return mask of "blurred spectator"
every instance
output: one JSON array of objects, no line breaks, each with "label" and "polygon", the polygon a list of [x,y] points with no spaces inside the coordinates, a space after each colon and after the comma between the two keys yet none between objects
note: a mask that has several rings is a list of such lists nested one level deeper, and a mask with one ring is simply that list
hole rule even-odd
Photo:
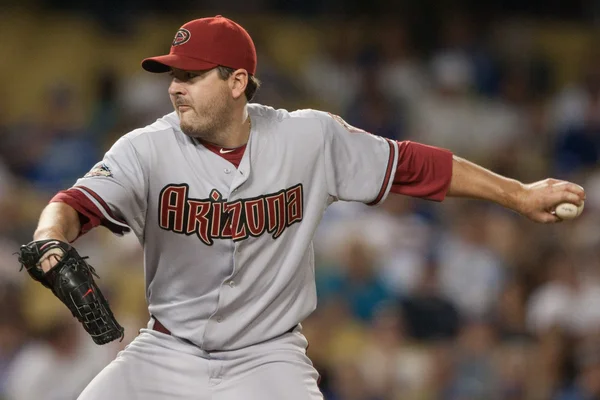
[{"label": "blurred spectator", "polygon": [[380,273],[386,284],[397,296],[402,296],[412,292],[421,280],[427,264],[427,260],[430,255],[434,232],[434,227],[429,219],[420,212],[419,207],[423,204],[418,200],[407,197],[390,195],[382,206],[385,212],[374,216],[370,216],[371,223],[367,224],[363,222],[363,230],[370,238],[385,234],[386,240],[381,239],[379,248],[383,258],[380,268]]},{"label": "blurred spectator", "polygon": [[521,266],[529,254],[534,239],[525,233],[531,226],[518,215],[509,211],[497,208],[495,209],[489,209],[485,216],[486,218],[486,223],[483,229],[485,231],[484,235],[487,239],[487,246],[511,272]]},{"label": "blurred spectator", "polygon": [[462,316],[469,319],[488,316],[494,305],[504,278],[502,264],[498,257],[493,253],[487,245],[488,238],[485,230],[487,214],[485,206],[479,203],[463,202],[452,216],[449,229],[438,242],[437,255],[442,292],[457,306]]},{"label": "blurred spectator", "polygon": [[384,400],[384,398],[369,393],[368,385],[361,375],[358,367],[356,364],[347,362],[342,362],[336,365],[332,378],[331,392],[326,394],[327,399],[334,400]]},{"label": "blurred spectator", "polygon": [[546,98],[554,87],[554,70],[548,57],[541,47],[537,46],[537,32],[535,23],[519,18],[511,18],[497,21],[492,34],[494,42],[493,46],[499,66],[499,85],[500,94],[506,98],[508,93],[514,103],[515,94],[520,94],[517,98],[526,99],[525,95],[540,99]]},{"label": "blurred spectator", "polygon": [[106,69],[98,73],[98,77],[95,83],[96,96],[96,100],[89,125],[90,135],[94,138],[97,145],[103,146],[104,144],[101,139],[109,134],[117,124],[120,116],[118,100],[118,90],[120,82],[116,71],[110,69]]},{"label": "blurred spectator", "polygon": [[427,85],[426,75],[422,64],[415,53],[407,25],[396,18],[392,20],[385,20],[379,27],[377,38],[378,38],[381,55],[381,60],[378,65],[378,85],[380,90],[397,105],[404,105],[411,102],[418,102]]},{"label": "blurred spectator", "polygon": [[485,42],[485,33],[477,23],[475,16],[466,11],[457,8],[449,11],[443,20],[439,37],[440,46],[433,58],[434,66],[442,58],[463,58],[468,64],[468,69],[471,75],[470,83],[475,92],[483,95],[492,96],[496,93],[498,86],[498,68]]},{"label": "blurred spectator", "polygon": [[517,278],[513,278],[506,281],[503,289],[499,296],[495,313],[495,321],[500,339],[508,341],[517,340],[526,340],[529,336],[526,324],[526,301],[527,293],[526,288],[523,282]]},{"label": "blurred spectator", "polygon": [[[127,122],[123,125],[130,128],[123,132],[119,132],[119,136],[126,133],[128,130],[140,127],[153,122],[158,118],[173,111],[173,107],[168,92],[168,88],[170,81],[168,74],[149,74],[144,71],[139,71],[123,81],[118,90],[119,107],[121,107],[121,114]],[[160,55],[163,50],[158,51]]]},{"label": "blurred spectator", "polygon": [[9,197],[10,192],[14,184],[14,179],[9,169],[2,158],[0,158],[0,200],[3,200]]},{"label": "blurred spectator", "polygon": [[537,368],[537,361],[534,356],[532,341],[522,340],[512,340],[509,342],[503,342],[495,349],[494,362],[497,375],[498,393],[491,398],[517,400],[521,400],[543,398],[532,395],[531,390],[531,370]]},{"label": "blurred spectator", "polygon": [[357,37],[359,33],[353,24],[348,22],[333,22],[328,28],[328,34],[324,36],[326,42],[324,47],[308,61],[304,69],[303,80],[309,93],[320,103],[326,104],[328,111],[338,114],[347,109],[349,104],[357,97],[360,79],[360,72],[357,62]]},{"label": "blurred spectator", "polygon": [[0,100],[0,202],[1,202],[8,198],[15,182],[8,164],[7,158],[8,154],[7,143],[7,139],[9,135],[9,130],[8,121],[6,121],[6,110],[2,100]]},{"label": "blurred spectator", "polygon": [[583,64],[580,78],[563,88],[556,96],[554,100],[552,117],[553,127],[556,134],[561,135],[573,129],[580,129],[592,118],[600,113],[600,53],[596,47],[593,43],[584,55]]},{"label": "blurred spectator", "polygon": [[403,196],[389,195],[380,207],[372,207],[361,204],[346,202],[337,202],[333,204],[325,211],[323,223],[318,227],[315,243],[316,254],[324,258],[337,260],[343,252],[346,241],[353,237],[360,236],[378,253],[378,259],[384,261],[378,266],[387,286],[397,294],[412,286],[420,268],[420,260],[427,252],[432,228],[428,219],[420,211],[423,202],[413,198]]},{"label": "blurred spectator", "polygon": [[422,341],[443,340],[453,339],[457,335],[461,321],[458,311],[451,301],[444,297],[440,289],[438,265],[435,261],[431,260],[429,264],[425,266],[421,279],[414,291],[405,297],[402,301],[402,307],[404,318],[406,322],[406,329],[412,338]]},{"label": "blurred spectator", "polygon": [[371,321],[375,310],[378,306],[391,299],[392,295],[376,273],[377,261],[376,255],[366,242],[357,237],[349,240],[346,244],[341,265],[323,271],[317,282],[317,291],[320,298],[325,302],[333,298],[338,298],[347,304],[353,317],[365,322]]},{"label": "blurred spectator", "polygon": [[570,351],[571,341],[569,337],[562,331],[558,328],[554,328],[538,335],[537,334],[536,346],[531,354],[532,358],[532,363],[529,370],[528,378],[530,381],[528,397],[534,399],[546,399],[551,398],[556,391],[563,387],[565,381],[570,377],[566,373],[568,365],[572,355]]},{"label": "blurred spectator", "polygon": [[[515,134],[503,150],[490,155],[490,167],[499,173],[514,177],[525,182],[534,182],[542,176],[546,176],[551,169],[554,142],[550,131],[548,119],[549,111],[545,101],[537,99],[519,99],[520,104],[508,103],[515,119]],[[514,96],[514,93],[507,96]]]},{"label": "blurred spectator", "polygon": [[572,176],[573,172],[583,169],[591,168],[597,165],[600,158],[600,113],[590,109],[587,110],[581,125],[572,126],[564,130],[557,140],[555,151],[555,168],[557,176],[566,177]]},{"label": "blurred spectator", "polygon": [[20,296],[19,288],[3,282],[0,287],[0,398],[3,398],[3,394],[7,392],[7,376],[10,368],[21,348],[29,339],[26,333],[19,296]]},{"label": "blurred spectator", "polygon": [[351,316],[348,304],[338,299],[329,299],[325,302],[321,301],[318,308],[303,324],[303,332],[310,341],[308,353],[316,369],[320,375],[319,386],[326,396],[333,391],[333,383],[336,366],[341,363],[354,363],[361,360],[361,354],[364,347],[368,345],[364,324]]},{"label": "blurred spectator", "polygon": [[455,377],[452,382],[449,399],[494,399],[498,394],[498,385],[493,356],[493,351],[495,347],[495,334],[493,326],[488,322],[481,320],[475,320],[465,324],[462,329],[458,341],[458,348],[455,354]]},{"label": "blurred spectator", "polygon": [[527,320],[529,328],[534,332],[541,333],[555,327],[559,327],[574,335],[584,335],[588,332],[600,329],[600,283],[594,279],[590,279],[580,267],[573,255],[565,251],[557,250],[551,252],[546,261],[546,268],[548,272],[548,280],[532,293],[527,308]]},{"label": "blurred spectator", "polygon": [[278,66],[268,50],[268,46],[259,42],[255,38],[255,44],[258,52],[257,57],[260,61],[257,66],[257,71],[256,76],[261,82],[265,82],[257,92],[252,102],[260,103],[271,106],[275,108],[284,108],[291,109],[298,108],[298,102],[305,100],[306,94],[300,82],[291,78]]},{"label": "blurred spectator", "polygon": [[349,108],[343,114],[348,116],[347,120],[351,124],[370,133],[396,140],[401,140],[404,135],[403,118],[400,107],[393,104],[378,87],[376,71],[372,70],[367,70],[361,74],[360,80],[358,83],[359,90]]},{"label": "blurred spectator", "polygon": [[423,398],[428,399],[442,399],[444,400],[455,399],[452,384],[456,376],[456,369],[455,360],[453,356],[453,342],[444,342],[443,341],[433,343],[430,349],[431,353],[431,367],[428,372],[426,388]]},{"label": "blurred spectator", "polygon": [[426,94],[421,101],[412,106],[412,119],[411,137],[424,143],[447,148],[461,156],[474,160],[483,160],[506,148],[520,130],[518,126],[519,120],[509,106],[490,99],[475,98],[472,93],[475,78],[472,64],[464,54],[450,51],[438,53],[432,61],[431,70],[434,85],[432,91]]},{"label": "blurred spectator", "polygon": [[425,346],[419,345],[409,339],[406,335],[401,312],[398,308],[391,305],[386,305],[379,308],[372,323],[364,350],[360,356],[359,368],[371,393],[383,398],[393,398],[416,399],[423,395],[426,389],[428,371],[432,368],[430,350]]},{"label": "blurred spectator", "polygon": [[[70,186],[93,166],[99,156],[99,151],[83,124],[82,110],[73,88],[67,85],[57,85],[50,88],[45,99],[43,121],[39,128],[31,132],[36,136],[26,138],[28,142],[38,143],[37,152],[28,160],[29,164],[24,171],[25,177],[33,183],[38,190],[51,194]],[[23,148],[29,145],[22,143]]]},{"label": "blurred spectator", "polygon": [[556,400],[590,400],[600,398],[600,347],[597,343],[593,343],[589,346],[581,347],[577,355],[577,362],[578,372],[573,384],[558,393],[554,398]]},{"label": "blurred spectator", "polygon": [[554,128],[557,135],[554,158],[555,168],[559,176],[570,176],[575,171],[595,166],[600,158],[600,73],[598,68],[600,64],[600,53],[594,48],[588,58],[580,82],[576,85],[564,89],[556,98],[554,108]]},{"label": "blurred spectator", "polygon": [[7,376],[6,385],[7,400],[41,399],[56,400],[75,399],[96,374],[109,363],[116,354],[110,346],[97,346],[71,315],[65,313],[46,327],[41,341],[28,343],[19,353],[11,366]]}]

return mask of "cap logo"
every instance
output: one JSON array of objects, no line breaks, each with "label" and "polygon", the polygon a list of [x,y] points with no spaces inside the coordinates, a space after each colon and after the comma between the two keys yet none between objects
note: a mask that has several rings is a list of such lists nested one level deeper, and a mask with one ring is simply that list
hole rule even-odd
[{"label": "cap logo", "polygon": [[176,46],[181,45],[189,41],[191,34],[187,29],[183,28],[182,28],[177,31],[172,43],[172,46]]}]

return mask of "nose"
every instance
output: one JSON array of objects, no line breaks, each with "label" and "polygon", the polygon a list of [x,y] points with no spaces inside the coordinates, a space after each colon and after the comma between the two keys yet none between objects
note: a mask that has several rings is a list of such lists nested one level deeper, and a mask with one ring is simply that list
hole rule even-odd
[{"label": "nose", "polygon": [[186,91],[184,86],[180,81],[175,78],[173,79],[172,79],[168,89],[168,93],[172,96],[182,95],[186,94]]}]

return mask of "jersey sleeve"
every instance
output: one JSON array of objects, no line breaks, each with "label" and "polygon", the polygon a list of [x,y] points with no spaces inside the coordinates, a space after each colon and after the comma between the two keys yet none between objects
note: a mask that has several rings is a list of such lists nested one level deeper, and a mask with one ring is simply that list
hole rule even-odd
[{"label": "jersey sleeve", "polygon": [[453,162],[453,154],[448,150],[409,141],[398,142],[399,154],[399,159],[395,173],[391,190],[394,193],[436,201],[442,201],[445,197],[451,183]]},{"label": "jersey sleeve", "polygon": [[147,206],[147,175],[130,140],[124,136],[117,141],[105,155],[102,161],[98,162],[85,176],[77,180],[73,187],[56,195],[51,201],[60,201],[69,205],[78,211],[82,225],[80,235],[85,233],[97,225],[103,225],[116,234],[122,234],[132,230],[140,237],[144,227],[144,217]]},{"label": "jersey sleeve", "polygon": [[385,199],[391,188],[398,161],[398,143],[394,141],[372,134],[348,124],[341,117],[328,113],[319,112],[321,124],[323,128],[325,171],[329,194],[336,199],[348,201],[357,201],[372,205],[377,205]]}]

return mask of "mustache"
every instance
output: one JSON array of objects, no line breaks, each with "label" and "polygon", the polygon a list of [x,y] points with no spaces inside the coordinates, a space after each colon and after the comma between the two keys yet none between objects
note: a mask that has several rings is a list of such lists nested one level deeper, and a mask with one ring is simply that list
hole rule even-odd
[{"label": "mustache", "polygon": [[191,108],[191,105],[181,98],[176,98],[175,101],[175,106],[190,106]]}]

